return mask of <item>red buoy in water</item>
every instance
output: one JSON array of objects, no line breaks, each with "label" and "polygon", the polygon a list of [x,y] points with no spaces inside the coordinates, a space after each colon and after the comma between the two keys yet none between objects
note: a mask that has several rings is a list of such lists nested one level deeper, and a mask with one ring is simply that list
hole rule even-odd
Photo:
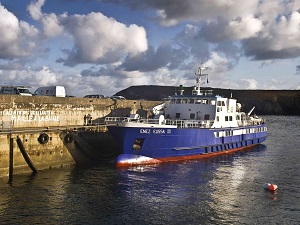
[{"label": "red buoy in water", "polygon": [[276,184],[267,183],[264,185],[264,189],[271,191],[275,191],[279,188],[278,187]]}]

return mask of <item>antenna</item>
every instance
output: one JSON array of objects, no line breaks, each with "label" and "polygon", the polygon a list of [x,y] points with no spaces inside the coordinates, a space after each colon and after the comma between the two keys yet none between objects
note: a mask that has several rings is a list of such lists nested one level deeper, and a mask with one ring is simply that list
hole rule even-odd
[{"label": "antenna", "polygon": [[204,65],[200,64],[198,68],[196,73],[194,74],[197,76],[196,81],[196,86],[194,90],[193,89],[192,94],[197,95],[202,95],[201,90],[200,92],[201,88],[201,84],[209,83],[208,82],[208,74],[203,74],[202,72],[207,68],[202,66]]}]

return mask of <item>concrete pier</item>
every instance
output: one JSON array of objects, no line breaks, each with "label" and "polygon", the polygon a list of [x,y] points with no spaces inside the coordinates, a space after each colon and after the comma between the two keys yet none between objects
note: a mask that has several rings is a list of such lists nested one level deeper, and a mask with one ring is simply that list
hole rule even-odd
[{"label": "concrete pier", "polygon": [[23,145],[23,149],[37,171],[55,167],[73,166],[78,164],[95,163],[112,158],[118,154],[118,150],[107,131],[104,121],[106,116],[128,116],[132,113],[138,113],[144,117],[148,116],[152,107],[160,103],[155,101],[131,100],[94,99],[78,98],[66,98],[35,96],[0,95],[0,176],[9,176],[13,174],[27,173],[31,173],[32,170],[23,156],[17,141]]}]

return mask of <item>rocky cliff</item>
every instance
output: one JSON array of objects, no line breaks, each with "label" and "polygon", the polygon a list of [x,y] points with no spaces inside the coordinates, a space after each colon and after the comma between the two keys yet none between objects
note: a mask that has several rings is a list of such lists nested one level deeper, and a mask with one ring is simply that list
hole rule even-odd
[{"label": "rocky cliff", "polygon": [[[255,106],[254,112],[259,115],[300,115],[300,90],[235,90],[229,89],[207,88],[203,88],[203,90],[209,89],[213,89],[215,95],[219,95],[221,96],[230,98],[230,96],[238,100],[242,105],[245,112],[250,111],[253,106]],[[161,100],[178,92],[178,87],[170,86],[164,86],[145,85],[141,86],[132,86],[115,94],[117,95],[121,95],[128,99],[136,100],[141,99],[156,101]],[[184,87],[184,94],[191,94],[192,88],[190,87]]]}]

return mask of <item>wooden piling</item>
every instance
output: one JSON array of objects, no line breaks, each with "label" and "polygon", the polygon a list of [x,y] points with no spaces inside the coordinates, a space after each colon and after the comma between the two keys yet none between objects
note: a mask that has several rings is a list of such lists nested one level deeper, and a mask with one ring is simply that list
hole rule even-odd
[{"label": "wooden piling", "polygon": [[20,138],[17,135],[17,143],[20,150],[24,158],[28,165],[31,169],[33,173],[37,173],[38,171],[35,167],[28,155]]},{"label": "wooden piling", "polygon": [[13,179],[13,163],[14,165],[13,160],[13,143],[14,139],[11,137],[11,133],[10,135],[10,143],[9,158],[9,172],[8,183],[12,183]]}]

